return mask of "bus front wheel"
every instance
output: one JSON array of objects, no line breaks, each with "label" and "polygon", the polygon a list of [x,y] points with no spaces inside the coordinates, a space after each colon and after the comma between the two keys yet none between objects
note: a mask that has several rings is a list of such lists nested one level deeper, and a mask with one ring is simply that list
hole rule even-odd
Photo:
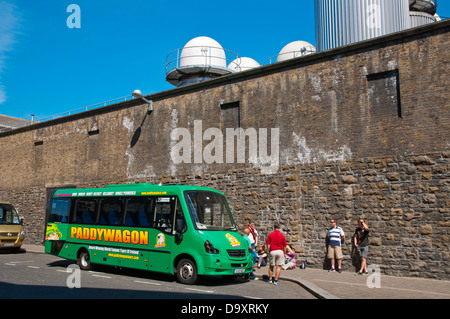
[{"label": "bus front wheel", "polygon": [[191,259],[185,258],[186,259],[182,259],[178,262],[177,269],[177,277],[180,283],[187,284],[191,285],[192,284],[196,283],[198,279],[197,269],[195,264]]},{"label": "bus front wheel", "polygon": [[86,250],[82,250],[79,254],[77,259],[77,263],[83,271],[84,270],[90,270],[92,269],[92,265],[91,265],[89,252]]}]

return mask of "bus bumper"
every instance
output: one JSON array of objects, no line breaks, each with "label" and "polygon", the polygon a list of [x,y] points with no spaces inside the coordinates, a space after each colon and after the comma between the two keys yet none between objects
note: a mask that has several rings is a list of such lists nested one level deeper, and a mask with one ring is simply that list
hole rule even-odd
[{"label": "bus bumper", "polygon": [[204,260],[204,273],[199,270],[199,274],[204,275],[240,275],[247,274],[252,272],[253,264],[253,258],[250,254],[249,257],[245,259],[240,259],[232,260],[220,255],[209,254],[202,256]]}]

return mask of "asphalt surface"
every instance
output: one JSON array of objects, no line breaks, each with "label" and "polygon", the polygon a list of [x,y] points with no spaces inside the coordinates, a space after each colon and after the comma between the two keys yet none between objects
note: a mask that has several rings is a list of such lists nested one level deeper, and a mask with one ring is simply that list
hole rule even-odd
[{"label": "asphalt surface", "polygon": [[90,300],[109,299],[134,300],[179,299],[209,299],[213,300],[228,299],[254,300],[267,299],[318,299],[307,290],[300,287],[296,283],[286,281],[282,287],[276,286],[270,286],[261,280],[249,281],[242,278],[225,278],[221,276],[200,277],[199,281],[194,285],[184,285],[179,283],[173,275],[163,274],[141,270],[100,265],[96,265],[92,271],[81,271],[73,261],[45,254],[40,247],[24,247],[20,253],[0,252],[0,300],[23,299],[86,299]]},{"label": "asphalt surface", "polygon": [[[390,276],[377,272],[376,267],[372,273],[363,276],[347,271],[331,273],[325,270],[309,268],[304,269],[283,270],[280,277],[282,287],[283,281],[289,281],[298,284],[300,289],[307,289],[311,294],[320,299],[365,299],[369,300],[378,299],[450,299],[450,281],[444,280]],[[23,247],[27,252],[44,253],[44,246],[24,245]],[[266,279],[268,272],[268,267],[262,267],[254,272],[260,280]]]}]

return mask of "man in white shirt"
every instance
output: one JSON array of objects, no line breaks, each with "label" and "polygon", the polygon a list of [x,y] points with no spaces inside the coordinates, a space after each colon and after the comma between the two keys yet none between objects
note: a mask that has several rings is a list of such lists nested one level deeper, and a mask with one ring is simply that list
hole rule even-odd
[{"label": "man in white shirt", "polygon": [[345,234],[341,227],[337,226],[336,219],[330,220],[331,226],[328,230],[327,235],[327,239],[329,243],[328,252],[328,257],[331,261],[331,267],[330,272],[335,272],[335,259],[337,260],[338,266],[338,272],[341,273],[342,271],[341,265],[343,256],[341,246],[341,240],[345,239]]}]

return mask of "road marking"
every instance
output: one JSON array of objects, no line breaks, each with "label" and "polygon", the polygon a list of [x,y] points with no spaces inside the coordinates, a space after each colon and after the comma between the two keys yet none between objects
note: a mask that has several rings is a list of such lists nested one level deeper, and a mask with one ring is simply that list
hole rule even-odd
[{"label": "road marking", "polygon": [[184,289],[193,291],[202,292],[209,293],[213,293],[215,292],[210,290],[206,290],[191,288],[186,288]]},{"label": "road marking", "polygon": [[108,276],[93,274],[91,275],[95,277],[104,278],[110,279],[113,277]]},{"label": "road marking", "polygon": [[33,263],[35,261],[31,260],[29,261],[17,261],[9,262],[13,264],[26,263],[31,263],[29,262]]},{"label": "road marking", "polygon": [[93,276],[95,277],[104,278],[110,279],[113,277],[109,276],[103,275],[102,274],[101,272],[96,272],[91,270],[87,271]]},{"label": "road marking", "polygon": [[27,266],[29,268],[34,269],[38,269],[41,267],[35,266]]},{"label": "road marking", "polygon": [[142,281],[136,280],[133,282],[138,283],[147,284],[151,285],[160,286],[162,285],[158,283],[156,283],[146,281]]},{"label": "road marking", "polygon": [[16,266],[16,264],[12,263],[4,263],[4,265],[12,266]]}]

